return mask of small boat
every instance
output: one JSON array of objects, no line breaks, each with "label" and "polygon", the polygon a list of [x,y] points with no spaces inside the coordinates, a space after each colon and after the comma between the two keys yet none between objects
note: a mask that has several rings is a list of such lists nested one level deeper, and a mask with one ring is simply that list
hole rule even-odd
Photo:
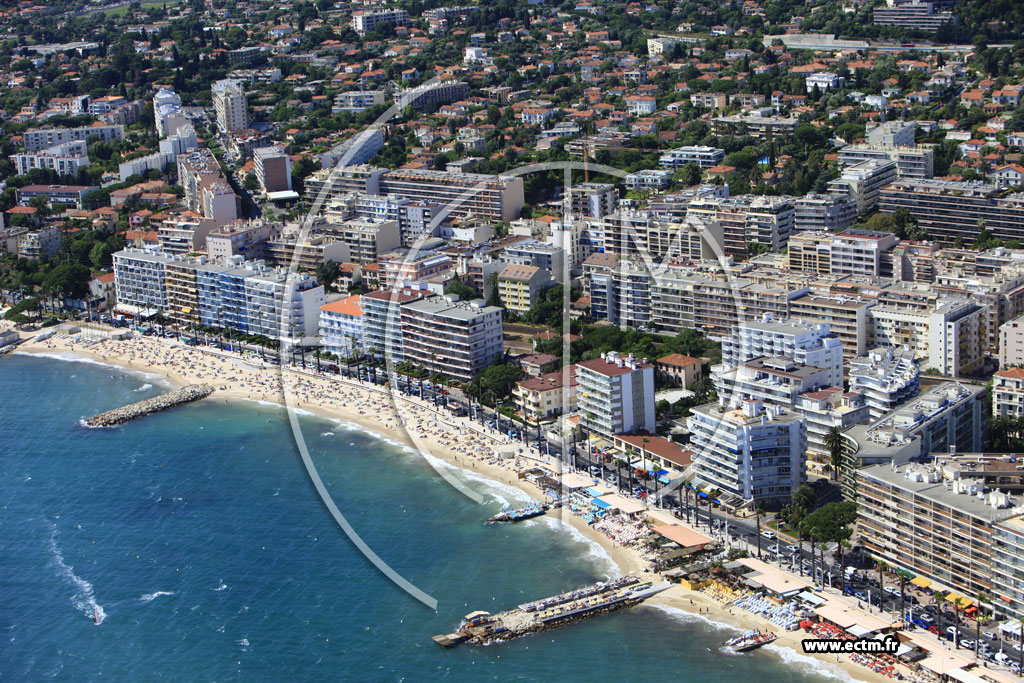
[{"label": "small boat", "polygon": [[537,501],[517,508],[507,508],[492,517],[488,519],[486,523],[509,522],[514,522],[523,520],[542,515],[549,509],[549,505],[541,501]]},{"label": "small boat", "polygon": [[95,624],[98,625],[99,623],[99,619],[98,608],[94,607],[93,618]]},{"label": "small boat", "polygon": [[778,636],[774,633],[761,633],[757,631],[751,631],[730,639],[725,642],[725,646],[731,647],[735,652],[748,652],[756,649],[775,641]]}]

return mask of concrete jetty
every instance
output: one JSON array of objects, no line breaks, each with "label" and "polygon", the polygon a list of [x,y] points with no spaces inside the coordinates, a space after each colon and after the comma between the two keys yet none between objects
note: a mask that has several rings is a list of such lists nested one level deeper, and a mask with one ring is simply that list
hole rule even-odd
[{"label": "concrete jetty", "polygon": [[111,426],[124,423],[149,414],[208,397],[214,391],[214,387],[208,384],[193,384],[165,394],[128,405],[93,416],[85,421],[87,426],[96,427]]},{"label": "concrete jetty", "polygon": [[655,584],[630,575],[605,583],[599,583],[556,596],[521,605],[517,608],[495,615],[480,610],[467,615],[459,629],[451,633],[432,637],[434,642],[443,647],[450,648],[462,643],[481,645],[512,639],[534,632],[543,631],[638,604],[669,587],[668,583]]}]

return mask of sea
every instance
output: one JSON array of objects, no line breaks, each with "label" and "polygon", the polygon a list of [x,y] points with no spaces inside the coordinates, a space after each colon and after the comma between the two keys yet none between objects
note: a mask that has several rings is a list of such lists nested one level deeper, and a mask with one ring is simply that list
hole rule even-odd
[{"label": "sea", "polygon": [[396,586],[366,559],[338,527],[308,479],[282,408],[213,398],[112,428],[87,429],[82,418],[168,390],[159,378],[86,361],[12,354],[0,361],[0,680],[278,681],[282,680],[483,681],[671,679],[706,683],[785,680],[789,683],[850,680],[839,668],[774,645],[749,655],[728,655],[720,644],[737,631],[703,617],[660,607],[642,606],[498,645],[441,649],[430,637],[453,630],[465,614],[478,609],[497,611],[616,575],[614,565],[601,547],[556,520],[539,519],[513,525],[486,526],[484,520],[507,504],[527,500],[516,489],[472,475],[468,484],[485,498],[480,505],[453,488],[421,457],[349,424],[303,415],[302,431],[320,475],[339,509],[364,541],[401,576],[438,601],[435,612]]}]

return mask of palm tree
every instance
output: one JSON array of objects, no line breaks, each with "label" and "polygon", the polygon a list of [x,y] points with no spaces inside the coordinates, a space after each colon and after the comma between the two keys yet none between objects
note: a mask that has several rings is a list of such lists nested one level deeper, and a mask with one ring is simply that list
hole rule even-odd
[{"label": "palm tree", "polygon": [[761,534],[760,523],[761,517],[764,513],[763,509],[758,505],[755,504],[756,526],[755,530],[756,532],[756,536],[758,555],[758,559],[762,559],[761,538]]},{"label": "palm tree", "polygon": [[842,466],[843,448],[843,440],[842,433],[839,427],[833,426],[827,431],[824,441],[824,445],[828,449],[830,458],[830,463],[834,479],[838,482],[840,478],[840,470]]},{"label": "palm tree", "polygon": [[838,544],[839,548],[841,580],[841,594],[846,594],[846,573],[845,550],[850,547],[850,542],[846,539],[841,539]]},{"label": "palm tree", "polygon": [[883,579],[883,572],[886,567],[887,566],[885,562],[879,559],[876,559],[876,563],[878,571],[878,583],[879,589],[880,607],[881,605],[881,592],[884,588]]}]

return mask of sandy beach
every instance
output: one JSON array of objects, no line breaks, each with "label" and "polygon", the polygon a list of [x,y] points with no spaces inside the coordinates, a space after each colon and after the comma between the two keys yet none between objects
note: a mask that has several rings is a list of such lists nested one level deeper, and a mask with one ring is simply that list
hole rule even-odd
[{"label": "sandy beach", "polygon": [[[521,444],[514,444],[515,458],[498,459],[495,447],[504,445],[503,436],[475,422],[438,412],[428,403],[415,398],[392,395],[390,390],[362,382],[262,364],[259,359],[249,359],[166,340],[136,336],[129,340],[77,341],[71,337],[59,335],[43,341],[30,340],[21,345],[17,353],[66,355],[72,354],[111,365],[160,376],[176,386],[207,381],[217,389],[206,401],[247,400],[289,406],[327,418],[344,421],[409,448],[411,453],[422,453],[504,484],[514,486],[534,500],[543,498],[543,491],[518,476],[518,472],[540,464],[556,471],[562,466],[555,458],[549,459]],[[707,595],[676,585],[649,601],[651,605],[661,605],[701,615],[712,621],[746,630],[755,629],[779,631],[773,624],[741,609],[725,607]],[[647,573],[649,563],[638,550],[620,545],[564,508],[547,513],[553,518],[571,526],[604,550],[622,573]],[[779,640],[769,648],[787,647],[808,661],[821,660],[822,670],[864,681],[893,680],[873,672],[843,656],[803,654],[800,644],[802,632],[779,633]],[[458,477],[467,488],[474,488],[456,469],[442,474]],[[445,466],[431,463],[439,472]],[[794,659],[791,653],[783,659]]]}]

